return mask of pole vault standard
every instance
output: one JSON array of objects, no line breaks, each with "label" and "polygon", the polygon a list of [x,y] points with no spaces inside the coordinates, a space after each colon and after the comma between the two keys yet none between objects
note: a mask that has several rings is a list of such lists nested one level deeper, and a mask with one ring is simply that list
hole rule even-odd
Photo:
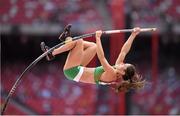
[{"label": "pole vault standard", "polygon": [[[11,89],[7,97],[6,98],[6,99],[3,106],[2,105],[1,114],[3,115],[9,101],[11,96],[12,96],[15,91],[16,88],[19,83],[26,72],[28,71],[34,66],[43,58],[49,53],[53,51],[55,49],[71,41],[74,41],[79,39],[83,39],[88,37],[92,37],[96,34],[94,33],[96,32],[82,35],[75,37],[72,38],[72,40],[67,40],[60,43],[51,48],[47,51],[45,52],[37,58],[23,71],[14,84]],[[124,29],[122,30],[115,30],[103,31],[103,34],[108,34],[121,33],[132,32],[135,30],[133,29]],[[140,32],[141,30],[141,32],[156,31],[156,28],[141,28]]]}]

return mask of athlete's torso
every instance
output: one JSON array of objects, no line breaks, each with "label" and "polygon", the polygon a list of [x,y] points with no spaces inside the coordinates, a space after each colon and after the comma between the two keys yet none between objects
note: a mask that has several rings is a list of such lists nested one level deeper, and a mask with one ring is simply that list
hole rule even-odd
[{"label": "athlete's torso", "polygon": [[94,72],[95,68],[90,68],[84,67],[84,71],[80,80],[82,82],[87,83],[91,83],[95,84],[94,77]]},{"label": "athlete's torso", "polygon": [[117,80],[116,74],[114,68],[114,66],[109,69],[110,70],[105,71],[103,67],[104,66],[100,66],[95,68],[91,68],[80,66],[76,66],[68,69],[65,69],[64,72],[65,76],[70,80],[73,80],[79,82],[79,81],[84,83],[99,84],[99,82],[103,82],[108,83],[113,82]]},{"label": "athlete's torso", "polygon": [[104,71],[103,67],[101,66],[94,68],[90,68],[84,67],[84,71],[82,76],[80,80],[81,82],[90,83],[96,83],[95,80],[94,76],[97,76],[95,75],[96,73],[99,77],[98,76],[99,80],[100,80],[104,82],[111,82],[116,80],[117,79],[115,74],[114,72]]}]

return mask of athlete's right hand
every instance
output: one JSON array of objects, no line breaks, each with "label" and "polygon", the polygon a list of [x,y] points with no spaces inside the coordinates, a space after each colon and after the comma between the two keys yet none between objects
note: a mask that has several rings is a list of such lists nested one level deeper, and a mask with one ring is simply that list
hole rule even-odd
[{"label": "athlete's right hand", "polygon": [[96,31],[96,38],[99,39],[100,39],[101,35],[102,35],[102,31],[101,30],[97,30],[99,31]]}]

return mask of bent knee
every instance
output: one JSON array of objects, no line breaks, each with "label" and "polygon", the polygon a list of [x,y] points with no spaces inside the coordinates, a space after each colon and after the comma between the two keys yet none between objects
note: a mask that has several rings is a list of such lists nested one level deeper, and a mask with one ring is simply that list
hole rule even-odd
[{"label": "bent knee", "polygon": [[82,46],[83,44],[83,40],[81,39],[77,40],[76,39],[74,47],[78,46]]},{"label": "bent knee", "polygon": [[80,40],[76,40],[77,45],[78,44],[82,44],[83,43],[83,39],[78,39]]},{"label": "bent knee", "polygon": [[97,46],[95,43],[91,42],[89,42],[88,45],[90,47],[96,48]]},{"label": "bent knee", "polygon": [[95,43],[91,43],[89,47],[88,48],[92,51],[94,52],[92,53],[97,53],[93,51],[96,51],[97,45]]},{"label": "bent knee", "polygon": [[98,46],[94,43],[91,43],[91,47],[95,50],[97,47]]},{"label": "bent knee", "polygon": [[91,46],[96,47],[98,46],[96,44],[92,42],[91,45]]},{"label": "bent knee", "polygon": [[93,49],[96,50],[97,46],[94,42]]}]

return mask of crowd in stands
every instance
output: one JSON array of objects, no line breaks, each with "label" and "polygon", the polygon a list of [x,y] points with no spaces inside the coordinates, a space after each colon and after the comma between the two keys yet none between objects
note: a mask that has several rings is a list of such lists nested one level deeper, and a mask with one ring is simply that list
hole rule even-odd
[{"label": "crowd in stands", "polygon": [[[89,31],[89,32],[94,29],[98,29],[102,28],[103,22],[102,15],[101,17],[101,12],[97,10],[96,6],[97,6],[95,1],[91,0],[36,0],[5,0],[0,2],[1,9],[0,10],[1,17],[0,18],[0,24],[13,24],[11,25],[24,24],[34,25],[45,24],[54,24],[58,25],[63,26],[69,23],[73,24],[76,28],[80,30],[80,32]],[[138,25],[142,25],[146,26],[148,25],[157,26],[162,26],[166,23],[171,23],[175,24],[179,22],[180,16],[179,0],[126,0],[125,5],[126,13],[130,13],[132,17],[133,23],[134,26]],[[107,4],[107,11],[103,12],[107,12],[110,10],[109,7],[111,3],[111,0],[107,1],[103,1]]]},{"label": "crowd in stands", "polygon": [[[50,65],[46,66],[36,66],[39,68],[36,68],[31,72],[24,76],[22,81],[19,85],[14,95],[15,99],[16,98],[22,103],[39,114],[93,114],[93,113],[95,109],[93,109],[96,101],[96,86],[85,84],[78,83],[67,80],[62,73],[62,70],[60,70],[60,67],[55,67],[58,65]],[[5,94],[2,92],[8,92],[22,71],[25,67],[25,64],[20,63],[22,64],[7,65],[3,67],[2,72],[1,92],[1,94]]]},{"label": "crowd in stands", "polygon": [[[179,93],[180,91],[180,84],[179,76],[180,78],[179,69],[178,67],[171,66],[173,67],[167,67],[163,70],[160,70],[160,72],[158,75],[157,82],[149,81],[143,90],[139,91],[137,91],[135,95],[134,93],[132,97],[133,102],[133,106],[132,113],[139,114],[171,114],[169,115],[179,114],[180,112],[180,101],[179,97],[180,97]],[[148,70],[146,70],[145,75],[146,78],[154,78],[149,75],[151,75]]]},{"label": "crowd in stands", "polygon": [[[180,18],[180,5],[179,7],[180,1],[178,0],[129,0],[127,1],[126,2],[126,8],[127,12],[131,12],[132,13],[133,23],[135,25],[143,25],[141,24],[147,25],[152,24],[155,26],[159,25],[162,26],[164,25],[161,23],[171,23],[175,24],[179,22]],[[129,2],[130,1],[132,2]]]},{"label": "crowd in stands", "polygon": [[78,1],[70,0],[20,0],[4,0],[6,1],[1,1],[1,6],[0,13],[1,15],[0,20],[0,24],[23,25],[22,24],[36,25],[40,25],[45,24],[43,25],[51,24],[55,24],[63,27],[65,25],[69,23],[73,24],[78,30],[79,28],[81,32],[85,30],[90,31],[95,28],[100,28],[102,25],[102,19],[95,6],[93,1],[85,0],[76,0]]}]

